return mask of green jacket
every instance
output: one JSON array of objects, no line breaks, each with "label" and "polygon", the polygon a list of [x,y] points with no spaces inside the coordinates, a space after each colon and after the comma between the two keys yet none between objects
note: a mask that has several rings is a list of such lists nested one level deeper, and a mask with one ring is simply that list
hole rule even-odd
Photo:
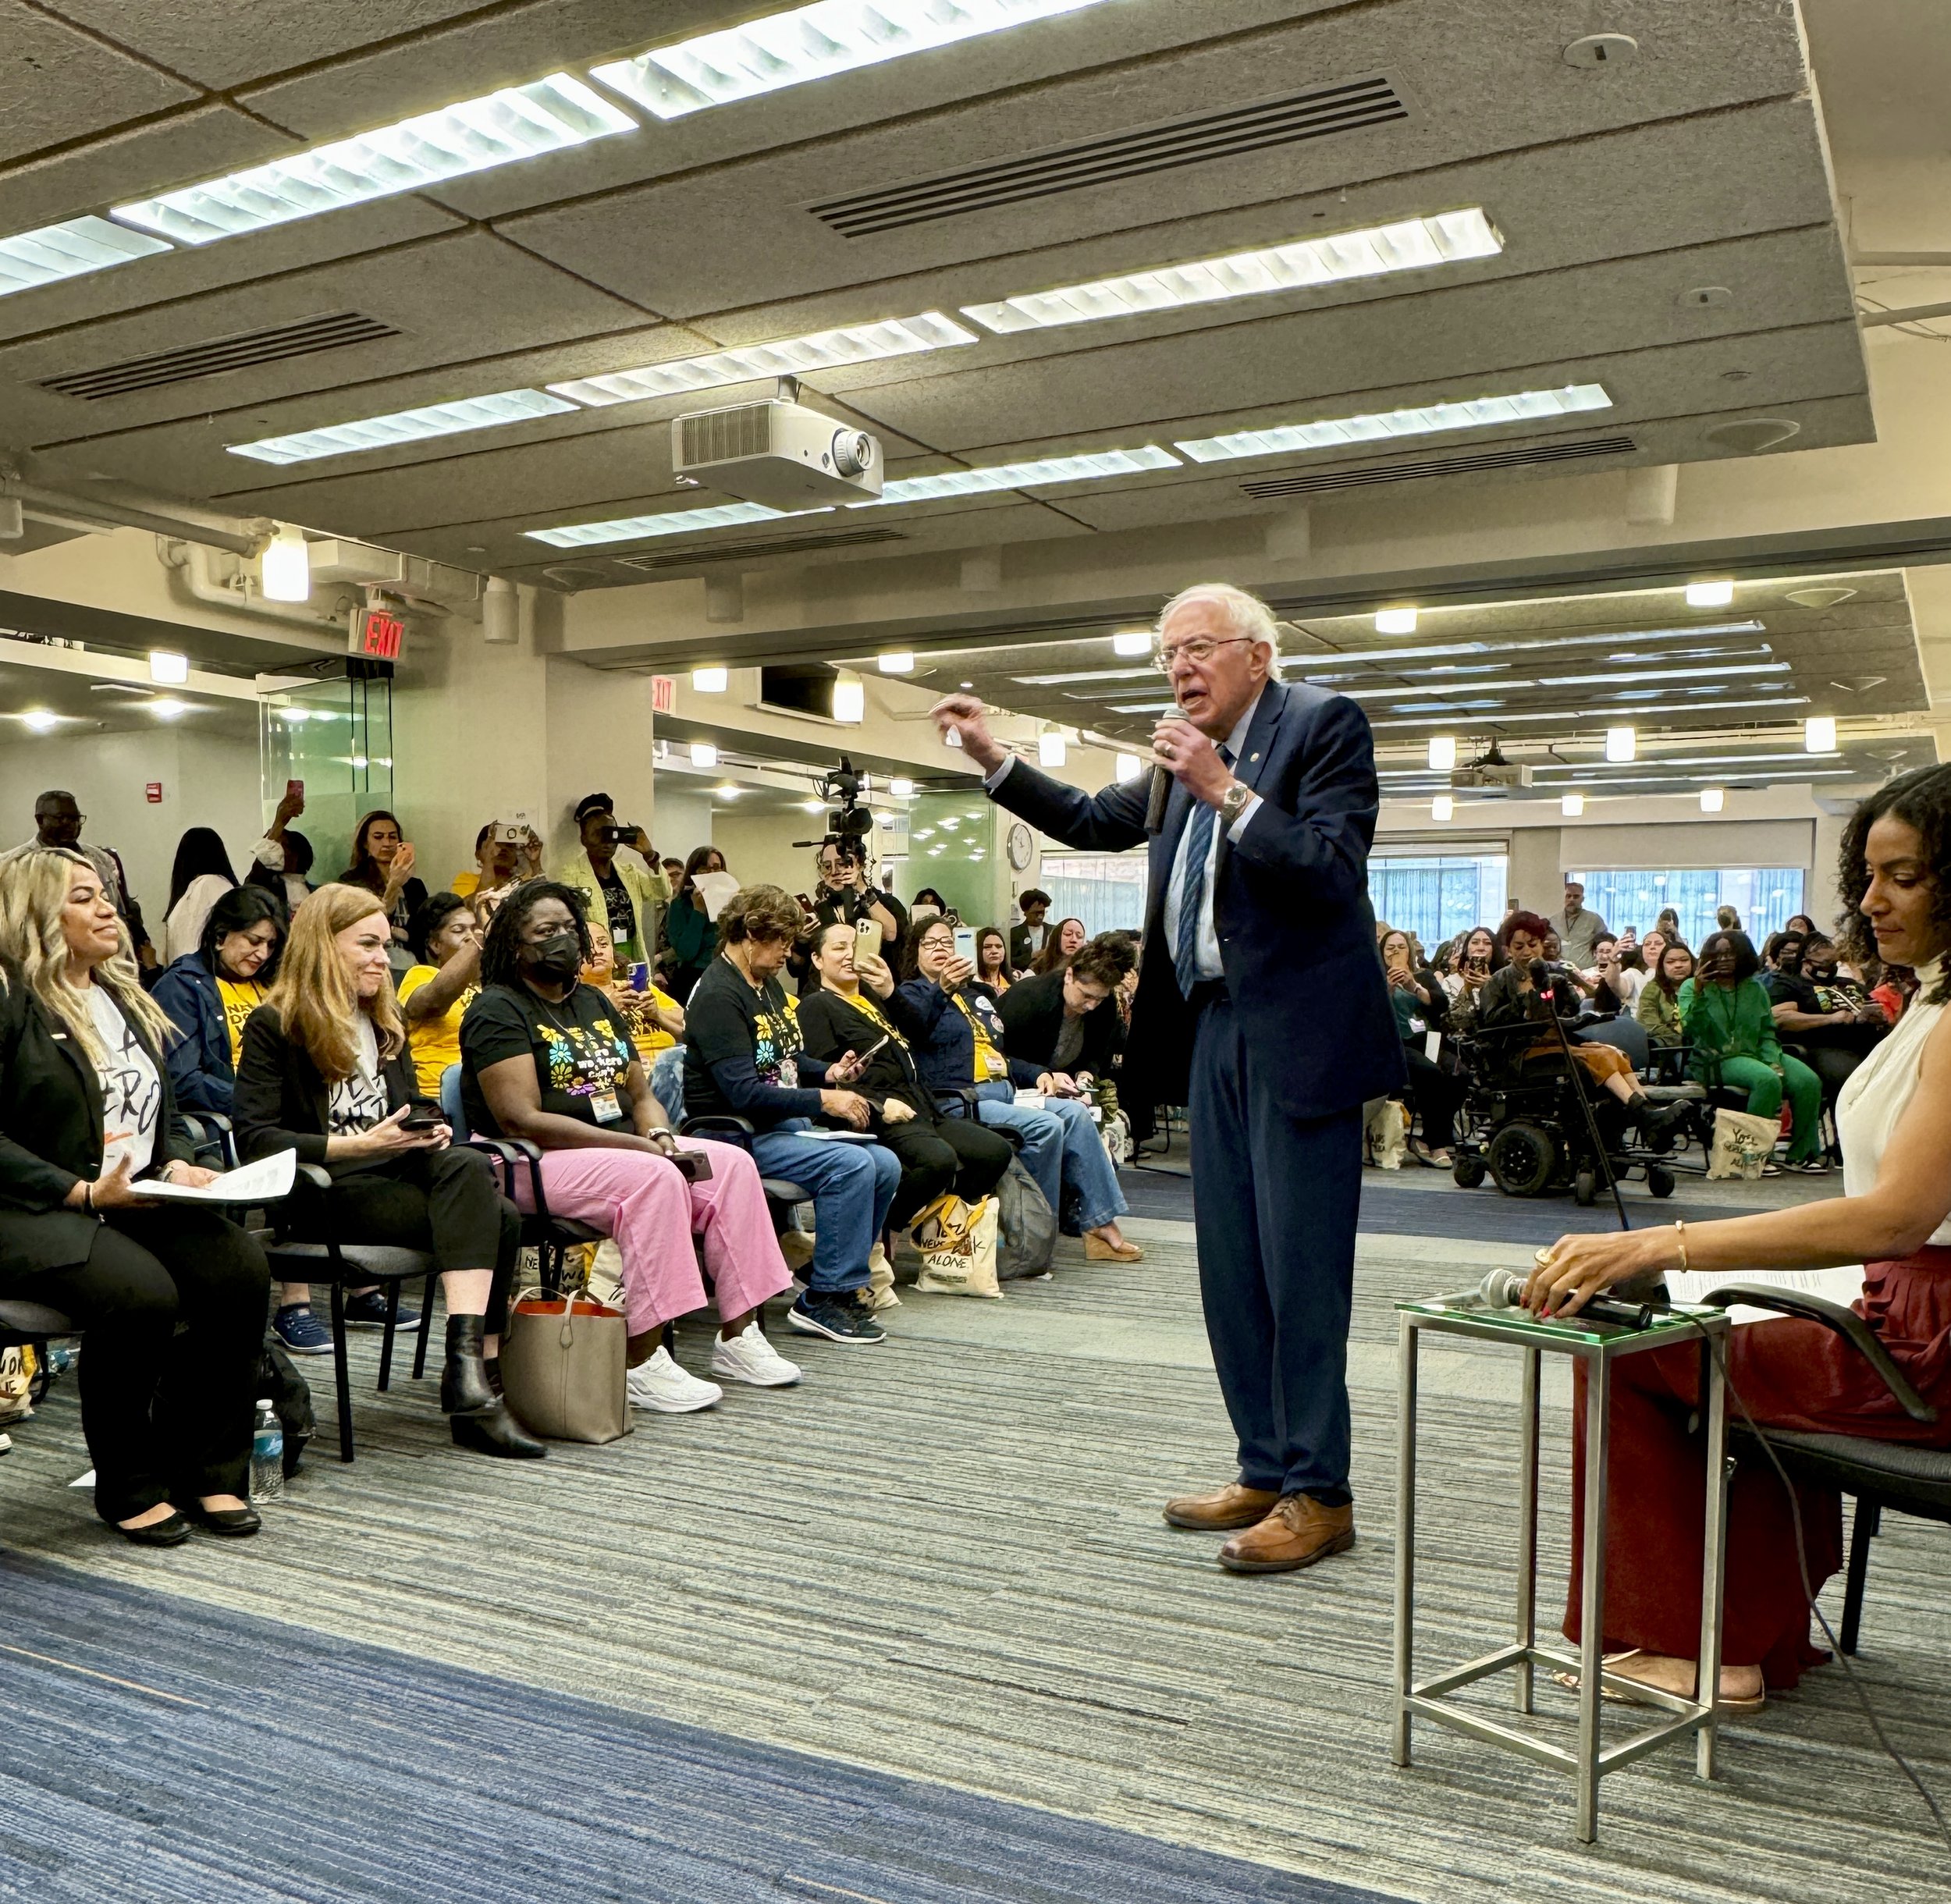
[{"label": "green jacket", "polygon": [[1651,1040],[1658,1045],[1676,1046],[1686,1041],[1680,1014],[1679,999],[1685,993],[1670,995],[1658,985],[1650,982],[1641,986],[1634,1014],[1637,1022],[1647,1030]]},{"label": "green jacket", "polygon": [[1759,979],[1751,978],[1730,988],[1689,979],[1679,993],[1679,1018],[1688,1041],[1702,1059],[1751,1058],[1776,1068],[1783,1064],[1769,996]]}]

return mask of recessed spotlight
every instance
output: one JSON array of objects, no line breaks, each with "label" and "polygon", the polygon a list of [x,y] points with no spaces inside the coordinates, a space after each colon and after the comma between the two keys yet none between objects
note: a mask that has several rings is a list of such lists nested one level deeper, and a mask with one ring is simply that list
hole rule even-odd
[{"label": "recessed spotlight", "polygon": [[1452,819],[1455,809],[1454,797],[1448,794],[1438,794],[1431,802],[1431,813],[1433,820],[1448,822]]},{"label": "recessed spotlight", "polygon": [[906,799],[912,797],[915,790],[914,783],[912,779],[903,776],[892,776],[889,782],[888,790],[892,797],[897,799]]},{"label": "recessed spotlight", "polygon": [[153,650],[147,657],[152,680],[160,684],[181,685],[187,683],[190,672],[187,655],[169,651]]},{"label": "recessed spotlight", "polygon": [[190,704],[174,697],[162,696],[154,698],[141,704],[147,710],[160,719],[173,720],[190,710]]},{"label": "recessed spotlight", "polygon": [[915,666],[915,657],[913,652],[908,651],[894,651],[880,654],[877,658],[877,665],[880,671],[884,674],[896,675],[912,673]]},{"label": "recessed spotlight", "polygon": [[737,798],[745,790],[735,784],[725,783],[718,785],[713,790],[716,797],[728,799]]},{"label": "recessed spotlight", "polygon": [[1725,790],[1716,786],[1702,789],[1700,797],[1700,810],[1705,813],[1717,813],[1722,811],[1725,805]]},{"label": "recessed spotlight", "polygon": [[718,693],[726,691],[728,684],[728,669],[719,666],[709,666],[692,670],[691,680],[693,690],[702,693]]},{"label": "recessed spotlight", "polygon": [[1605,733],[1605,757],[1608,762],[1622,763],[1633,762],[1636,757],[1636,730],[1631,726],[1608,727]]},{"label": "recessed spotlight", "polygon": [[809,799],[801,803],[801,810],[811,815],[819,815],[826,811],[823,801],[816,799]]},{"label": "recessed spotlight", "polygon": [[1039,734],[1038,745],[1039,764],[1048,767],[1061,767],[1066,763],[1067,746],[1065,737],[1061,729],[1050,726]]},{"label": "recessed spotlight", "polygon": [[1455,767],[1457,758],[1457,741],[1452,735],[1431,736],[1428,746],[1428,767],[1434,771],[1451,771]]},{"label": "recessed spotlight", "polygon": [[1583,813],[1585,806],[1585,795],[1581,792],[1570,792],[1562,796],[1560,803],[1562,816],[1569,818],[1580,817]]},{"label": "recessed spotlight", "polygon": [[282,524],[262,552],[260,563],[262,591],[266,600],[300,603],[308,599],[310,589],[308,549],[302,530],[289,524]]},{"label": "recessed spotlight", "polygon": [[1811,716],[1805,721],[1804,742],[1805,750],[1810,753],[1832,753],[1836,748],[1836,721],[1833,716]]},{"label": "recessed spotlight", "polygon": [[1134,755],[1121,752],[1116,755],[1114,762],[1114,778],[1120,783],[1128,783],[1139,778],[1144,770],[1143,762]]},{"label": "recessed spotlight", "polygon": [[1725,607],[1732,602],[1735,584],[1730,580],[1707,580],[1687,584],[1685,591],[1685,599],[1689,607],[1704,608]]},{"label": "recessed spotlight", "polygon": [[858,675],[843,671],[836,675],[832,699],[832,719],[837,723],[856,725],[864,720],[865,705],[864,684]]},{"label": "recessed spotlight", "polygon": [[972,680],[964,680],[958,684],[959,689],[962,691],[969,691],[974,689],[975,684]]},{"label": "recessed spotlight", "polygon": [[1417,631],[1418,610],[1413,606],[1402,606],[1379,610],[1374,616],[1374,627],[1378,634],[1392,636],[1413,634]]},{"label": "recessed spotlight", "polygon": [[44,734],[52,731],[60,724],[62,717],[51,712],[42,710],[30,710],[18,716],[23,725],[35,734]]},{"label": "recessed spotlight", "polygon": [[713,768],[718,764],[719,754],[716,744],[707,741],[694,741],[689,746],[689,757],[692,766],[702,769]]}]

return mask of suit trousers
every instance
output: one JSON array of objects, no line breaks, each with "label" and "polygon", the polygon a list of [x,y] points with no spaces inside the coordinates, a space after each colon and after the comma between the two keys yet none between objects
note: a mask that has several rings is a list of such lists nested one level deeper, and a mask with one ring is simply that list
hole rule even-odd
[{"label": "suit trousers", "polygon": [[95,1511],[107,1522],[130,1519],[167,1500],[184,1507],[205,1496],[247,1494],[258,1369],[268,1290],[268,1270],[260,1245],[243,1230],[208,1210],[182,1207],[116,1210],[101,1224],[87,1261],[9,1280],[5,1293],[49,1305],[72,1316],[83,1328],[79,1377],[83,1429],[96,1472]]},{"label": "suit trousers", "polygon": [[1192,1167],[1202,1301],[1218,1380],[1238,1442],[1240,1483],[1252,1488],[1307,1494],[1329,1506],[1347,1503],[1351,1430],[1345,1373],[1362,1159],[1360,1107],[1314,1119],[1296,1119],[1281,1110],[1274,1089],[1286,1053],[1251,1046],[1230,1000],[1217,993],[1203,1006],[1195,1029],[1189,1100]]}]

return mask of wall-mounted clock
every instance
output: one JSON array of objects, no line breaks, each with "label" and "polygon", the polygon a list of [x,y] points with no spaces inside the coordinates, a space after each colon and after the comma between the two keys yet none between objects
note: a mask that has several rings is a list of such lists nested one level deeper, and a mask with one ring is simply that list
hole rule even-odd
[{"label": "wall-mounted clock", "polygon": [[1006,850],[1009,862],[1013,869],[1019,872],[1028,869],[1034,856],[1034,838],[1031,829],[1025,823],[1018,821],[1011,824],[1007,837]]}]

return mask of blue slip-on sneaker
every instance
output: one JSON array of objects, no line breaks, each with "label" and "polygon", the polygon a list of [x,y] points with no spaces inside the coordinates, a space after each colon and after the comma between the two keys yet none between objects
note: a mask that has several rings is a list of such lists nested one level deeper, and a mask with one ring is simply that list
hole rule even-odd
[{"label": "blue slip-on sneaker", "polygon": [[280,1307],[275,1313],[272,1329],[276,1337],[289,1354],[299,1355],[330,1354],[332,1341],[329,1330],[313,1313],[307,1304]]},{"label": "blue slip-on sneaker", "polygon": [[[348,1328],[384,1328],[386,1320],[386,1298],[382,1291],[371,1290],[346,1298],[344,1313]],[[418,1330],[421,1319],[419,1312],[403,1304],[397,1313],[396,1329],[400,1331]]]}]

